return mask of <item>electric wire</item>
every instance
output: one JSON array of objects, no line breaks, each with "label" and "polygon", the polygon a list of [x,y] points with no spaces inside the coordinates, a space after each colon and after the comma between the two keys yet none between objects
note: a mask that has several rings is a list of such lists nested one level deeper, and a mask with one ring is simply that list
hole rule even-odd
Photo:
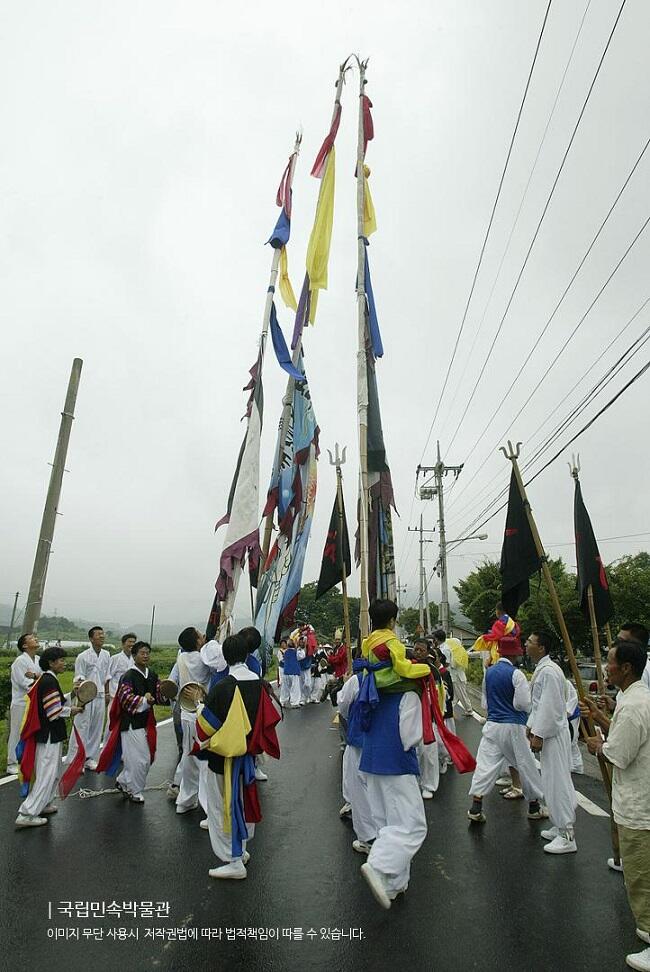
[{"label": "electric wire", "polygon": [[515,124],[503,169],[500,178],[496,195],[480,251],[472,282],[448,367],[420,460],[421,464],[427,449],[449,379],[465,324],[467,316],[493,223],[495,214],[500,197],[527,96],[548,18],[552,2],[549,0],[535,50]]},{"label": "electric wire", "polygon": [[622,0],[617,16],[600,59],[569,141],[529,246],[527,252],[493,339],[469,398],[460,418],[447,449],[449,450],[455,441],[461,426],[475,397],[497,341],[502,329],[528,262],[561,175],[574,142],[575,138],[593,91],[627,0]]}]

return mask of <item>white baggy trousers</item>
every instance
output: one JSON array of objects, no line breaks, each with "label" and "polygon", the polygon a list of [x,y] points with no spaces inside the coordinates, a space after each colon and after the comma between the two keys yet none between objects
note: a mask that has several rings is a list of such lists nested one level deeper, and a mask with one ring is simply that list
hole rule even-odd
[{"label": "white baggy trousers", "polygon": [[58,779],[61,774],[62,760],[62,742],[37,743],[35,758],[35,780],[28,795],[19,807],[19,813],[28,816],[39,816],[42,810],[56,798]]},{"label": "white baggy trousers", "polygon": [[485,796],[491,791],[501,773],[503,761],[517,769],[520,775],[524,796],[529,802],[542,799],[543,785],[538,768],[527,739],[525,726],[511,723],[496,723],[487,721],[484,725],[476,759],[476,765],[469,793],[473,796]]},{"label": "white baggy trousers", "polygon": [[411,774],[397,775],[384,775],[364,773],[372,815],[378,829],[377,836],[367,860],[375,870],[381,874],[388,896],[393,897],[408,887],[411,861],[423,843],[427,833],[427,827],[424,806],[417,777]]},{"label": "white baggy trousers", "polygon": [[146,785],[147,776],[151,765],[149,745],[147,740],[146,729],[142,728],[138,729],[130,728],[121,732],[122,755],[123,769],[117,778],[118,782],[133,796],[141,795]]},{"label": "white baggy trousers", "polygon": [[377,827],[374,821],[368,796],[367,775],[360,772],[359,767],[362,749],[348,744],[345,749],[342,762],[342,790],[344,800],[352,806],[352,825],[358,839],[365,842],[373,841],[377,835]]},{"label": "white baggy trousers", "polygon": [[[105,712],[106,708],[104,694],[100,693],[95,699],[85,705],[83,711],[76,716],[74,724],[82,740],[85,750],[86,761],[90,760],[97,761],[99,756]],[[77,747],[76,736],[74,731],[71,735],[68,751],[66,758],[66,763],[70,764],[76,755]]]},{"label": "white baggy trousers", "polygon": [[576,817],[577,799],[571,776],[571,745],[568,725],[559,735],[545,738],[540,755],[541,783],[549,813],[551,824],[561,830],[573,829]]},{"label": "white baggy trousers", "polygon": [[[236,860],[242,860],[243,853],[246,849],[247,841],[242,841],[242,856],[234,858],[232,854],[232,839],[231,834],[225,834],[223,827],[223,804],[224,776],[214,772],[208,767],[205,776],[205,792],[207,804],[206,810],[207,814],[210,839],[213,851],[217,858],[226,863]],[[247,824],[248,840],[253,837],[255,824]]]}]

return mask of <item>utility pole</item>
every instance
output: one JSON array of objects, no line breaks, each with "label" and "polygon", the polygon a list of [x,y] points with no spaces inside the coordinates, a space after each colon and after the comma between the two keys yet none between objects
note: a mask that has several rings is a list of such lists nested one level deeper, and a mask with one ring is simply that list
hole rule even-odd
[{"label": "utility pole", "polygon": [[19,598],[19,592],[15,593],[14,601],[8,633],[6,647],[8,651],[11,646],[11,642],[16,614],[18,598]]},{"label": "utility pole", "polygon": [[397,581],[396,594],[397,598],[398,610],[401,611],[401,595],[406,593],[407,589],[407,585],[400,585],[400,580],[398,576]]},{"label": "utility pole", "polygon": [[424,533],[434,533],[435,530],[423,530],[423,518],[421,514],[419,527],[415,528],[408,527],[409,532],[419,532],[419,572],[420,576],[419,591],[419,623],[423,632],[428,632],[431,630],[430,614],[427,592],[428,588],[425,571],[424,562],[424,544],[433,542],[433,540],[424,537]]},{"label": "utility pole", "polygon": [[437,496],[439,509],[439,533],[440,555],[439,559],[441,586],[441,598],[439,614],[439,621],[440,627],[447,631],[449,626],[449,600],[447,566],[447,556],[444,514],[444,494],[443,479],[450,471],[457,479],[464,466],[446,466],[441,458],[439,441],[437,443],[437,461],[435,466],[431,467],[418,466],[416,472],[416,482],[420,474],[434,473],[435,487],[429,487],[423,486],[420,490],[420,499],[432,499]]},{"label": "utility pole", "polygon": [[40,616],[49,560],[62,484],[63,476],[82,366],[82,359],[76,357],[73,362],[64,406],[46,500],[42,520],[26,606],[23,628],[25,632],[36,632]]}]

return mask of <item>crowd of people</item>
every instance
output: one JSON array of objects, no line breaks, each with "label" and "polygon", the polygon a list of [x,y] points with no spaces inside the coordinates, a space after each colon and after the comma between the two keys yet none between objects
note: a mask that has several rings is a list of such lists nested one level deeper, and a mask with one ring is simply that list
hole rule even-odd
[{"label": "crowd of people", "polygon": [[[284,710],[332,700],[338,714],[343,743],[341,816],[350,816],[355,835],[351,849],[366,857],[360,872],[377,902],[386,910],[408,887],[411,863],[428,834],[423,801],[432,800],[449,765],[471,775],[469,825],[485,825],[484,799],[497,784],[504,784],[503,797],[527,801],[527,819],[546,822],[540,832],[545,853],[557,856],[576,853],[576,793],[571,775],[581,764],[577,742],[580,719],[587,748],[612,769],[612,812],[619,832],[621,859],[610,857],[609,866],[622,871],[639,938],[650,946],[650,665],[647,654],[648,632],[641,624],[623,624],[608,654],[607,673],[617,697],[578,699],[575,688],[552,657],[555,643],[546,630],[529,631],[523,646],[519,625],[497,604],[495,622],[474,647],[483,657],[482,715],[474,711],[467,685],[468,654],[462,644],[440,629],[405,646],[396,635],[397,604],[379,599],[370,606],[372,632],[359,647],[351,649],[338,637],[332,645],[319,644],[313,627],[304,624],[278,643],[278,693],[264,677],[260,632],[249,626],[218,643],[191,626],[180,632],[178,657],[166,680],[150,668],[151,647],[131,632],[122,636],[122,650],[112,656],[103,648],[104,632],[98,625],[89,630],[90,645],[75,658],[74,687],[78,694],[88,682],[97,688],[90,702],[65,697],[57,678],[65,666],[65,650],[50,646],[38,656],[38,638],[32,633],[22,634],[13,666],[9,754],[17,753],[23,793],[15,825],[21,829],[43,826],[57,810],[56,793],[66,794],[84,769],[111,774],[123,798],[142,805],[148,773],[156,751],[155,705],[172,704],[178,744],[178,764],[168,792],[179,815],[203,808],[202,828],[207,830],[218,865],[208,871],[214,879],[246,879],[250,840],[261,817],[257,783],[268,778],[262,766],[263,754],[280,758],[276,729]],[[475,760],[455,731],[454,709],[484,723]],[[650,947],[626,957],[632,969],[650,970]],[[63,757],[67,717],[73,718],[69,750]],[[525,653],[535,670],[530,681],[520,666]]]}]

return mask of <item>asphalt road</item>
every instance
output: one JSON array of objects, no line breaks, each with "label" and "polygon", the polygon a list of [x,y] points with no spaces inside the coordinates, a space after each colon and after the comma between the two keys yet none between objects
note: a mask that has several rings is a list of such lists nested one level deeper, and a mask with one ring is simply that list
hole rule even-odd
[{"label": "asphalt road", "polygon": [[[13,825],[19,800],[16,782],[0,786],[0,825],[3,831],[1,970],[54,969],[132,972],[199,972],[214,969],[290,972],[307,969],[362,970],[526,970],[623,970],[625,953],[639,949],[621,875],[609,871],[609,820],[578,809],[578,854],[558,857],[543,854],[539,823],[527,821],[524,801],[506,802],[496,792],[485,799],[486,825],[469,825],[466,816],[469,779],[448,771],[427,811],[429,834],[413,865],[409,892],[386,913],[376,905],[358,871],[363,859],[351,849],[351,826],[341,821],[339,732],[330,730],[333,711],[328,703],[288,712],[280,731],[283,759],[266,763],[270,781],[261,784],[264,818],[250,847],[252,855],[246,882],[217,882],[206,873],[214,863],[207,833],[199,829],[200,811],[179,817],[162,789],[147,793],[144,807],[128,804],[112,793],[87,800],[72,795],[47,827],[15,832]],[[63,902],[91,902],[99,906],[148,901],[168,903],[169,913],[154,917],[119,914],[91,918],[57,913]],[[170,725],[159,728],[159,753],[148,782],[155,785],[171,776],[175,763],[173,732]],[[581,793],[600,807],[606,806],[601,784],[587,776],[575,778]],[[481,726],[472,719],[458,719],[459,731],[472,750],[477,749]],[[272,929],[267,938],[234,936],[231,929]],[[87,773],[83,785],[97,788],[104,782]],[[118,928],[132,934],[120,940]]]}]

